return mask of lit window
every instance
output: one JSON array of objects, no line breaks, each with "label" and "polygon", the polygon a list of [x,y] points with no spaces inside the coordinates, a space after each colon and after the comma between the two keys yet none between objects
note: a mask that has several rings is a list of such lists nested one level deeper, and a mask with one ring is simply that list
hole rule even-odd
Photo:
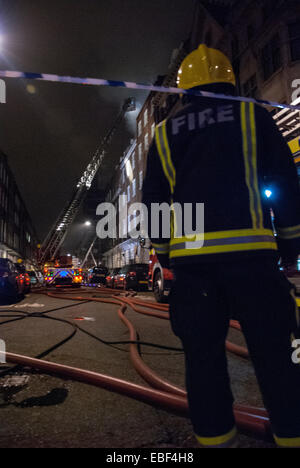
[{"label": "lit window", "polygon": [[138,125],[138,136],[141,136],[142,132],[142,122],[143,121],[139,120]]},{"label": "lit window", "polygon": [[144,143],[145,151],[148,151],[149,145],[149,140],[148,133],[146,133],[144,139]]},{"label": "lit window", "polygon": [[144,113],[144,125],[145,127],[148,123],[148,109],[146,109]]},{"label": "lit window", "polygon": [[140,171],[139,174],[139,190],[143,189],[142,188],[143,182],[143,171]]},{"label": "lit window", "polygon": [[138,153],[139,161],[141,161],[142,157],[142,153],[143,153],[142,149],[142,145],[141,142],[138,146]]},{"label": "lit window", "polygon": [[130,200],[130,185],[128,185],[127,190],[127,201],[129,204]]},{"label": "lit window", "polygon": [[153,139],[155,135],[155,123],[153,123],[151,127],[151,138]]},{"label": "lit window", "polygon": [[136,195],[136,179],[133,179],[132,184],[132,197],[135,197]]}]

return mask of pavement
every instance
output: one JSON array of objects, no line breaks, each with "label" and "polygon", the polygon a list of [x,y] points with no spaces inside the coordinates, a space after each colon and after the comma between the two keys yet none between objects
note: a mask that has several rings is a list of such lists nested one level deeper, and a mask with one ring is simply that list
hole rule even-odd
[{"label": "pavement", "polygon": [[[1,373],[7,365],[0,365],[0,448],[192,448],[196,446],[189,420],[121,395],[85,384],[44,374],[33,369],[25,368],[1,377]],[[117,316],[117,306],[101,303],[87,303],[51,298],[38,293],[29,295],[16,305],[0,306],[0,339],[5,341],[8,352],[34,357],[68,337],[73,331],[72,325],[58,321],[37,317],[7,322],[23,311],[32,313],[59,309],[48,313],[50,317],[69,320],[105,341],[123,341],[128,339],[128,331]],[[60,347],[54,350],[44,358],[49,361],[95,371],[142,385],[147,385],[133,368],[129,358],[128,345],[108,346],[78,331],[75,336]],[[249,361],[229,354],[229,368],[233,384],[233,390],[237,403],[263,407],[252,366]],[[143,346],[142,355],[145,362],[160,375],[177,385],[184,387],[184,358],[182,353]],[[140,340],[180,348],[180,342],[172,333],[169,321],[142,315],[129,310],[126,315],[133,323],[139,334]],[[241,448],[271,448],[275,445],[241,435]],[[244,344],[239,331],[231,330],[229,339],[238,344]],[[150,293],[140,293],[141,299],[155,301]]]}]

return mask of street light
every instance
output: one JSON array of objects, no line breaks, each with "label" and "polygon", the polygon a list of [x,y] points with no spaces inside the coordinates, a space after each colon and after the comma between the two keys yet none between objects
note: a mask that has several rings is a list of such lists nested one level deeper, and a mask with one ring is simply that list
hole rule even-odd
[{"label": "street light", "polygon": [[86,226],[90,226],[93,224],[89,221],[87,221],[83,224]]}]

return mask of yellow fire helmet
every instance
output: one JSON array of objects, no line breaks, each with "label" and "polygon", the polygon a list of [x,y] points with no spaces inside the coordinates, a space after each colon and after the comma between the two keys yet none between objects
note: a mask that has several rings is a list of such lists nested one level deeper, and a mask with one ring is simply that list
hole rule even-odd
[{"label": "yellow fire helmet", "polygon": [[192,52],[184,59],[178,72],[177,84],[179,89],[188,89],[199,86],[216,83],[228,83],[236,85],[236,80],[232,65],[227,57],[220,51],[212,48],[208,48],[205,44],[200,44],[198,48]]}]

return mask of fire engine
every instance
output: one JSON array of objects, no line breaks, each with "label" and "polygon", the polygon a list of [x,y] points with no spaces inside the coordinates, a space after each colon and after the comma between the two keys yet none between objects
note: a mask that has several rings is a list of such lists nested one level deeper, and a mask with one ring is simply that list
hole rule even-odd
[{"label": "fire engine", "polygon": [[157,302],[165,302],[168,296],[170,291],[173,278],[173,273],[168,269],[161,266],[159,262],[156,254],[154,249],[152,248],[149,254],[149,268],[148,285],[148,289],[154,293],[155,298]]},{"label": "fire engine", "polygon": [[65,287],[71,286],[72,287],[80,287],[83,279],[82,273],[82,269],[74,269],[72,265],[72,258],[68,256],[61,256],[53,262],[49,262],[44,265],[44,277],[46,286]]}]

